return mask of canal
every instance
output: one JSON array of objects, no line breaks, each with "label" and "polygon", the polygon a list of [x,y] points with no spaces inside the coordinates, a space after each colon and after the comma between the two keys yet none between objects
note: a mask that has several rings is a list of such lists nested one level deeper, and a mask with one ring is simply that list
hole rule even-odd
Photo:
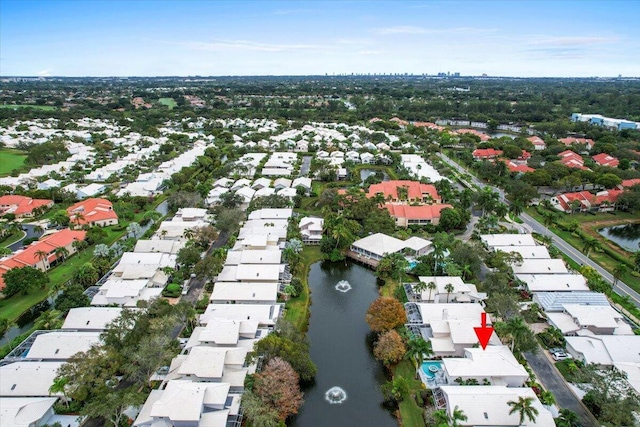
[{"label": "canal", "polygon": [[352,263],[325,263],[315,263],[311,268],[309,278],[312,302],[308,335],[311,357],[318,367],[315,384],[305,391],[305,402],[292,425],[298,427],[349,427],[356,426],[379,427],[396,427],[397,423],[393,416],[382,406],[383,397],[379,387],[386,381],[382,365],[374,359],[367,345],[367,335],[370,331],[365,316],[370,303],[378,297],[376,279],[372,271]]}]

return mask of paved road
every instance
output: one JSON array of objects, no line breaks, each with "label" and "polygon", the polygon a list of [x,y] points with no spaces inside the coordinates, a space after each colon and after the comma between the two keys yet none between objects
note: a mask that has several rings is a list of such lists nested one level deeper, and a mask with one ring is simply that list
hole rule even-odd
[{"label": "paved road", "polygon": [[298,174],[302,177],[308,176],[309,171],[312,158],[312,156],[304,156],[302,159],[302,163],[300,169],[300,174]]},{"label": "paved road", "polygon": [[546,390],[551,391],[556,399],[557,405],[561,408],[570,410],[577,414],[580,424],[584,427],[589,427],[598,425],[587,410],[569,387],[553,364],[540,347],[538,353],[525,353],[525,357],[530,366],[534,371],[539,380]]},{"label": "paved road", "polygon": [[[596,263],[545,227],[529,215],[524,212],[520,217],[525,223],[531,227],[534,232],[541,234],[546,235],[551,237],[555,246],[576,262],[582,265],[587,265],[593,268],[597,271],[608,281],[613,284],[614,280],[613,276],[607,271]],[[619,281],[613,288],[616,293],[622,296],[629,296],[634,305],[640,308],[640,295],[623,282]]]},{"label": "paved road", "polygon": [[8,246],[9,249],[15,252],[16,250],[20,249],[24,246],[23,241],[30,238],[39,238],[43,233],[42,231],[38,232],[34,231],[37,224],[31,224],[25,223],[20,225],[23,231],[23,237],[19,240]]},{"label": "paved road", "polygon": [[[603,268],[555,234],[543,225],[524,212],[520,217],[527,226],[534,232],[551,237],[555,246],[580,265],[587,265],[593,268],[601,274],[605,280],[613,284],[614,280],[613,276]],[[483,183],[461,166],[442,153],[436,153],[442,160],[460,172],[470,175],[474,184],[481,188],[488,187],[500,195],[500,200],[504,203],[509,204],[504,193],[501,189]],[[618,295],[625,296],[629,296],[634,305],[640,308],[640,294],[632,289],[621,280],[612,288]]]}]

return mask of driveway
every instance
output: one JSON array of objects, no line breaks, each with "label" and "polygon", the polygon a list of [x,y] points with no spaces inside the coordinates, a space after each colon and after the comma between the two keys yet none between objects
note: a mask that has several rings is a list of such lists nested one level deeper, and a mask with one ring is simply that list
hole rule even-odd
[{"label": "driveway", "polygon": [[577,414],[580,424],[584,427],[595,427],[597,424],[591,415],[578,398],[573,393],[560,373],[549,359],[541,347],[537,353],[525,353],[525,358],[535,373],[538,379],[545,389],[553,393],[558,406],[561,408],[570,410]]},{"label": "driveway", "polygon": [[304,177],[308,175],[310,169],[310,165],[312,158],[311,156],[304,156],[302,159],[302,163],[300,169],[300,174],[298,174],[302,177]]}]

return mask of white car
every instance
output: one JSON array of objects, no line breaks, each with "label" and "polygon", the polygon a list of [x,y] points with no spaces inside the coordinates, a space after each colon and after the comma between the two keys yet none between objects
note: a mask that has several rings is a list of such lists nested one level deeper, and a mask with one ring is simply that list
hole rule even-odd
[{"label": "white car", "polygon": [[566,353],[563,351],[558,351],[551,354],[554,360],[558,361],[567,359],[571,359],[572,357],[571,355]]}]

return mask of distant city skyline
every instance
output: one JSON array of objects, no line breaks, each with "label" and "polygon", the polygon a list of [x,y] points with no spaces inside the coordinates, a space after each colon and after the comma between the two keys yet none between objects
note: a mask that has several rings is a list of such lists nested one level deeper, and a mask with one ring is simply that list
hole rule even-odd
[{"label": "distant city skyline", "polygon": [[547,77],[640,77],[640,27],[636,22],[640,12],[640,2],[634,1],[392,1],[253,1],[62,1],[0,0],[0,76],[190,76],[251,75],[416,74],[459,73],[464,76]]}]

